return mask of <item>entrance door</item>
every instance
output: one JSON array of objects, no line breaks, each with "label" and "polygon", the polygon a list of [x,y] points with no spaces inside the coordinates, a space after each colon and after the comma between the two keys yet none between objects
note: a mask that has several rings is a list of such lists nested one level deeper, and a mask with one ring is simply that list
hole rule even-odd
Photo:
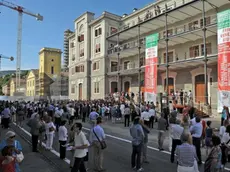
[{"label": "entrance door", "polygon": [[205,93],[205,85],[204,78],[205,78],[204,74],[200,74],[202,75],[197,75],[195,78],[195,101],[198,102],[204,103],[205,101],[205,95],[204,97]]},{"label": "entrance door", "polygon": [[[168,78],[168,94],[171,94],[169,93],[174,92],[174,78]],[[164,81],[164,89],[166,93],[166,78]]]},{"label": "entrance door", "polygon": [[123,90],[128,93],[130,92],[130,82],[128,81],[127,80],[124,84],[125,89]]},{"label": "entrance door", "polygon": [[82,100],[82,83],[80,83],[79,86],[79,100]]},{"label": "entrance door", "polygon": [[117,86],[117,82],[111,82],[111,93],[114,93],[118,91]]}]

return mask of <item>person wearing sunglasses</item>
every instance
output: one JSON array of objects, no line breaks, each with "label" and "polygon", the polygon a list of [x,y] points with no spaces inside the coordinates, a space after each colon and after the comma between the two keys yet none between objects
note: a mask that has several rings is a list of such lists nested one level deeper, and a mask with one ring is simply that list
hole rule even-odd
[{"label": "person wearing sunglasses", "polygon": [[[22,152],[22,148],[21,143],[17,140],[15,139],[16,135],[15,132],[11,131],[8,131],[5,135],[5,139],[2,140],[0,144],[0,150],[1,152],[3,148],[7,146],[14,146],[14,149],[13,153],[14,155],[19,154]],[[16,163],[15,166],[15,172],[21,172],[19,165],[19,163]]]}]

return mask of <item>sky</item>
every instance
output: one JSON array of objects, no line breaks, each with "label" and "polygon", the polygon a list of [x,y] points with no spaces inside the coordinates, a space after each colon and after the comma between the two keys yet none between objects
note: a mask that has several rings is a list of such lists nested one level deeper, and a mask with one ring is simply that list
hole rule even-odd
[{"label": "sky", "polygon": [[[22,36],[22,42],[21,69],[38,69],[39,59],[38,51],[43,47],[59,48],[63,50],[63,44],[64,32],[67,28],[73,30],[74,26],[74,20],[83,13],[87,11],[94,12],[96,17],[101,15],[103,11],[108,11],[120,15],[127,13],[127,14],[131,13],[133,8],[141,8],[150,3],[154,2],[154,0],[115,0],[111,1],[103,0],[6,0],[14,4],[22,6],[29,11],[36,14],[39,13],[44,16],[44,20],[42,22],[38,21],[33,17],[27,15],[23,15]],[[7,59],[2,59],[1,66],[1,70],[15,70],[16,68],[17,33],[18,23],[18,12],[10,9],[0,5],[0,54],[8,57],[12,56],[16,59],[13,62]]]}]

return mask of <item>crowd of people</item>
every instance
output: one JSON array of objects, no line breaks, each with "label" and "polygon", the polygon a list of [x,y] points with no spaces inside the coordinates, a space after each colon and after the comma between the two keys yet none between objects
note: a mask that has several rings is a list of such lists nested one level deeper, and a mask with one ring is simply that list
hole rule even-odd
[{"label": "crowd of people", "polygon": [[[143,164],[148,163],[147,152],[148,136],[152,128],[158,129],[158,145],[159,151],[163,151],[165,148],[163,144],[167,133],[169,138],[169,149],[171,153],[170,159],[171,163],[178,162],[177,172],[198,172],[198,166],[202,163],[201,154],[201,147],[205,146],[207,158],[204,165],[205,171],[217,172],[222,170],[227,162],[230,161],[230,156],[228,155],[230,138],[229,112],[227,107],[224,107],[221,118],[222,124],[218,136],[212,129],[211,121],[205,121],[195,114],[193,110],[185,108],[182,115],[179,115],[175,108],[171,110],[166,108],[163,109],[162,113],[158,114],[159,107],[151,103],[136,104],[129,102],[115,103],[102,100],[86,101],[66,101],[53,103],[43,102],[1,102],[1,122],[3,128],[8,129],[10,121],[16,122],[18,126],[24,127],[25,123],[30,128],[32,143],[32,151],[37,153],[44,140],[45,144],[44,148],[48,151],[53,149],[53,145],[54,137],[57,136],[59,141],[60,146],[59,150],[61,159],[66,159],[66,151],[70,151],[72,155],[70,166],[72,172],[83,172],[87,171],[88,167],[87,163],[89,159],[88,157],[89,149],[92,150],[94,170],[98,172],[105,171],[103,167],[103,153],[107,146],[104,131],[101,125],[103,120],[110,120],[115,123],[124,119],[124,127],[130,127],[130,134],[132,138],[132,145],[131,166],[136,172],[144,171]],[[22,148],[19,142],[15,140],[15,133],[11,131],[7,131],[5,139],[0,144],[0,150],[2,151],[1,166],[2,169],[8,169],[14,167],[12,171],[20,172],[19,164],[23,157]],[[88,122],[92,125],[88,139],[82,129],[82,123]]]}]

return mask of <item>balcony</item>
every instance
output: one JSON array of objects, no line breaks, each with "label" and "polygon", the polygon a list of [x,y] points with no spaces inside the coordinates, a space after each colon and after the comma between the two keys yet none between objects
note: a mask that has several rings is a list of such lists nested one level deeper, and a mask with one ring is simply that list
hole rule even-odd
[{"label": "balcony", "polygon": [[[118,52],[122,53],[119,55],[122,57],[127,57],[136,55],[138,52],[138,41],[137,39],[132,41],[119,45],[119,48],[118,46],[110,47],[107,52],[109,56],[114,56],[116,52],[117,54]],[[144,48],[145,50],[145,37],[144,37],[140,39],[140,45],[142,48],[142,53]]]},{"label": "balcony", "polygon": [[119,71],[120,75],[134,74],[138,73],[138,64],[133,62],[129,62],[131,63],[128,63],[120,65],[119,70],[120,71],[116,70],[118,69],[118,66],[113,66],[110,68],[108,68],[108,75],[117,75],[117,74]]}]

